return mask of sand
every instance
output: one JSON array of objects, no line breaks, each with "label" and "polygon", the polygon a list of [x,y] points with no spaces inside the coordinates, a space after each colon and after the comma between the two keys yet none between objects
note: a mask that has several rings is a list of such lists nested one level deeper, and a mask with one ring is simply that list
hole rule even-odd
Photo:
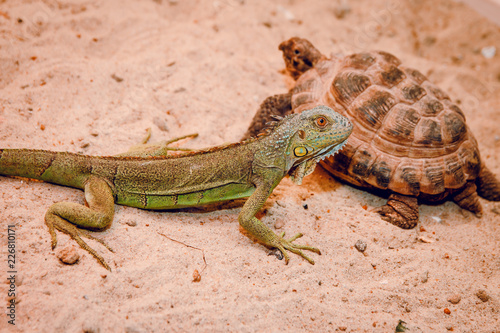
[{"label": "sand", "polygon": [[[312,254],[314,266],[294,254],[288,266],[268,254],[270,250],[246,237],[236,220],[242,203],[206,209],[156,213],[117,205],[113,224],[107,231],[94,234],[115,249],[114,254],[95,241],[88,241],[113,268],[110,273],[66,235],[58,233],[58,246],[53,252],[43,214],[56,201],[83,202],[83,192],[51,184],[0,177],[0,235],[2,280],[8,278],[7,225],[14,225],[16,240],[15,326],[8,323],[9,283],[0,284],[1,311],[0,332],[15,332],[394,332],[401,319],[410,332],[500,332],[500,204],[481,200],[485,215],[479,219],[450,202],[436,206],[421,205],[419,226],[412,230],[397,229],[369,210],[385,203],[385,199],[338,182],[320,168],[299,187],[285,178],[267,201],[263,221],[277,232],[305,233],[298,243],[314,245],[322,249],[322,256]],[[261,101],[269,95],[286,92],[293,80],[283,74],[284,66],[277,44],[295,35],[310,39],[324,54],[331,55],[377,49],[391,52],[438,84],[463,110],[480,147],[482,159],[495,174],[500,176],[500,28],[463,4],[447,1],[368,1],[247,1],[239,0],[190,1],[19,0],[0,3],[0,148],[38,148],[98,155],[119,154],[140,141],[150,127],[153,142],[195,132],[200,136],[180,145],[198,148],[240,140]],[[76,265],[65,265],[57,258],[63,251],[79,255]],[[354,245],[360,240],[367,245],[363,254]],[[496,55],[487,59],[488,47],[496,47]],[[197,270],[202,280],[193,282]]]}]

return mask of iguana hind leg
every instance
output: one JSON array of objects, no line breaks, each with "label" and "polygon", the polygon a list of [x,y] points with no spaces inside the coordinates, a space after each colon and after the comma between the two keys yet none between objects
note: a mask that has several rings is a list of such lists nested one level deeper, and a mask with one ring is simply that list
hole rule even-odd
[{"label": "iguana hind leg", "polygon": [[196,133],[190,134],[156,143],[147,144],[151,136],[151,129],[147,128],[147,133],[145,137],[140,144],[132,146],[127,152],[115,155],[116,156],[127,156],[140,157],[163,156],[168,155],[172,151],[193,151],[192,149],[176,147],[170,147],[170,144],[174,143],[181,140],[189,138],[195,138],[199,135]]},{"label": "iguana hind leg", "polygon": [[57,240],[55,230],[56,229],[65,233],[72,237],[79,245],[97,259],[106,269],[111,270],[109,266],[101,256],[81,238],[84,237],[98,241],[112,251],[103,241],[95,238],[81,228],[92,230],[103,230],[110,226],[114,215],[114,199],[112,190],[105,180],[96,177],[92,177],[85,183],[85,197],[88,207],[76,203],[68,202],[59,202],[52,205],[45,214],[45,222],[49,229],[51,236],[52,250],[57,246]]},{"label": "iguana hind leg", "polygon": [[380,214],[382,219],[404,229],[409,229],[413,228],[417,225],[419,217],[418,206],[418,201],[416,197],[408,196],[397,194],[391,194],[389,197],[386,205],[376,208],[375,211]]}]

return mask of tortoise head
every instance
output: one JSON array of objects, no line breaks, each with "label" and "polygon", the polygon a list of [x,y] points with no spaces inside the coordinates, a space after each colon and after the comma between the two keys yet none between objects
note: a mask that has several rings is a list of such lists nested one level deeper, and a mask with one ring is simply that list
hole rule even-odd
[{"label": "tortoise head", "polygon": [[279,44],[279,48],[283,53],[283,57],[288,71],[295,80],[302,74],[316,65],[319,60],[324,59],[324,57],[308,40],[297,37],[292,38]]}]

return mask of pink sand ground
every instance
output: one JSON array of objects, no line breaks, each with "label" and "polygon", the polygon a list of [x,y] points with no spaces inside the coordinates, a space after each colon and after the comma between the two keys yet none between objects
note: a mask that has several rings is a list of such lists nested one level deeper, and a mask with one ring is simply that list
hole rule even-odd
[{"label": "pink sand ground", "polygon": [[[420,207],[421,223],[414,230],[401,230],[383,221],[369,209],[384,204],[384,199],[337,182],[323,170],[318,170],[299,187],[284,179],[266,203],[265,223],[288,234],[305,233],[299,243],[315,245],[323,251],[313,266],[293,254],[289,266],[267,254],[268,250],[247,238],[236,223],[240,207],[228,206],[218,210],[198,209],[180,212],[150,212],[116,205],[115,219],[109,230],[96,234],[116,250],[113,254],[96,242],[89,241],[114,269],[110,274],[66,235],[58,234],[59,247],[53,252],[43,216],[50,204],[63,200],[83,203],[83,192],[50,184],[6,178],[0,178],[1,270],[7,277],[7,224],[16,224],[17,275],[16,326],[7,324],[8,284],[0,284],[2,309],[1,332],[279,332],[393,332],[401,318],[413,332],[500,332],[500,204],[481,200],[485,213],[479,220],[452,203]],[[407,65],[419,69],[460,104],[478,141],[484,162],[500,176],[500,54],[488,60],[481,52],[484,47],[494,46],[500,51],[500,28],[462,4],[446,1],[368,1],[242,1],[234,0],[190,1],[18,0],[0,2],[0,146],[6,148],[37,148],[105,155],[123,152],[142,138],[146,128],[152,127],[154,141],[198,131],[200,136],[184,145],[197,148],[239,140],[262,100],[269,95],[287,91],[293,82],[281,73],[284,67],[277,44],[293,35],[308,38],[327,55],[377,49],[394,53]],[[81,255],[77,265],[61,264],[57,252],[72,246]],[[159,233],[203,250],[207,263],[205,271],[202,252],[172,241]],[[359,239],[368,243],[365,256],[353,246]],[[491,298],[484,303],[475,294],[481,289]],[[201,271],[201,282],[192,282],[194,270]],[[447,301],[452,296],[461,298],[457,305]]]}]

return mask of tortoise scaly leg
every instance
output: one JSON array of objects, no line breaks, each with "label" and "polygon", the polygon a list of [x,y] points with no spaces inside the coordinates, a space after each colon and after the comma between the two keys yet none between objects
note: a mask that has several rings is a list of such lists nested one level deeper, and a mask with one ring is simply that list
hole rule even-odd
[{"label": "tortoise scaly leg", "polygon": [[252,122],[242,140],[248,139],[256,136],[266,127],[266,123],[275,120],[273,117],[283,117],[286,115],[291,113],[292,109],[291,99],[292,95],[291,93],[281,94],[271,96],[265,99],[260,106],[252,121]]},{"label": "tortoise scaly leg", "polygon": [[419,216],[418,207],[418,201],[416,197],[400,195],[401,194],[391,194],[389,197],[386,205],[376,208],[375,211],[380,214],[382,219],[404,229],[409,229],[413,228],[417,225]]},{"label": "tortoise scaly leg", "polygon": [[67,234],[72,238],[84,249],[97,259],[106,269],[112,270],[102,257],[83,240],[82,237],[93,239],[98,241],[111,251],[113,250],[101,240],[95,238],[81,228],[99,231],[105,229],[110,226],[114,215],[114,199],[112,191],[110,187],[105,180],[95,177],[91,177],[86,183],[84,189],[85,193],[85,197],[88,207],[76,203],[68,202],[59,202],[52,205],[45,214],[45,222],[49,229],[51,236],[51,240],[52,250],[57,246],[57,240],[55,230],[56,229]]},{"label": "tortoise scaly leg", "polygon": [[472,212],[478,217],[482,217],[482,207],[479,201],[479,197],[477,193],[477,188],[475,182],[467,182],[464,188],[459,192],[453,195],[453,200],[456,204],[462,208]]},{"label": "tortoise scaly leg", "polygon": [[493,201],[500,201],[500,182],[496,178],[492,172],[487,169],[483,162],[478,178],[476,179],[477,189],[477,193],[482,197],[488,200]]}]

